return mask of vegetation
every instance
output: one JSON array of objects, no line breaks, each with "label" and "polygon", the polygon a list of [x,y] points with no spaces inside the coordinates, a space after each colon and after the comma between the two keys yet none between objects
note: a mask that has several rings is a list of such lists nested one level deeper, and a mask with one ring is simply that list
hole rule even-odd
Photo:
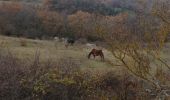
[{"label": "vegetation", "polygon": [[[92,71],[81,70],[80,67],[77,62],[69,58],[67,58],[61,59],[54,63],[49,60],[45,62],[40,62],[40,53],[37,51],[35,54],[34,60],[24,61],[26,60],[20,60],[15,57],[11,52],[6,52],[1,49],[0,58],[0,70],[1,68],[0,74],[1,76],[0,81],[2,86],[0,89],[0,94],[1,92],[0,98],[4,100],[14,99],[21,100],[30,100],[35,99],[39,100],[44,100],[48,99],[53,100],[59,99],[60,100],[67,100],[65,99],[74,100],[78,100],[91,99],[89,100],[97,99],[101,99],[101,100],[109,98],[113,99],[113,100],[117,98],[135,98],[129,95],[131,93],[135,92],[137,87],[136,87],[128,80],[131,76],[120,76],[118,77],[114,76],[113,72],[106,72],[104,75],[92,74],[94,72]],[[137,82],[134,78],[134,83]],[[126,90],[122,89],[124,89],[126,85]],[[125,92],[126,94],[123,93]]]},{"label": "vegetation", "polygon": [[[143,0],[79,0],[45,0],[32,2],[16,0],[15,1],[9,0],[0,2],[0,34],[6,36],[0,36],[0,82],[2,86],[0,88],[0,99],[7,100],[73,100],[153,100],[168,100],[170,96],[169,85],[170,81],[169,77],[170,73],[169,59],[168,52],[169,48],[170,18],[170,4],[169,0],[157,0],[153,1]],[[86,42],[101,42],[100,44],[104,43],[103,50],[106,58],[105,62],[100,62],[97,60],[87,60],[87,54],[90,49],[86,48],[86,45],[78,42],[75,46],[67,48],[64,47],[64,43],[57,41],[52,41],[53,37],[60,38],[66,37],[78,40],[88,39]],[[9,37],[5,37],[8,36],[14,36],[17,38]],[[33,40],[25,38],[32,38]]]},{"label": "vegetation", "polygon": [[[1,21],[0,28],[0,33],[6,35],[11,36],[9,35],[21,37],[22,36],[29,38],[37,38],[41,39],[46,38],[57,36],[60,37],[64,37],[68,36],[77,38],[81,38],[85,35],[87,39],[88,38],[96,40],[94,35],[96,27],[94,21],[98,15],[104,15],[107,17],[113,17],[110,15],[116,15],[125,12],[132,14],[136,12],[132,9],[134,5],[130,6],[128,2],[122,1],[123,2],[117,1],[112,2],[110,1],[105,2],[101,1],[89,0],[72,0],[68,2],[67,0],[66,1],[60,0],[43,0],[45,1],[37,4],[32,4],[25,2],[21,2],[19,3],[11,1],[1,1],[0,8],[0,14],[1,12],[0,21]],[[74,7],[72,8],[67,8],[69,7]]]}]

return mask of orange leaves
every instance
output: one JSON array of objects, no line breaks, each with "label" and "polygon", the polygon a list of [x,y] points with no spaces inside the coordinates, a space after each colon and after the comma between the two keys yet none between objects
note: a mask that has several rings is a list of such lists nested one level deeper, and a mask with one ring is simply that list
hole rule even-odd
[{"label": "orange leaves", "polygon": [[43,25],[47,32],[52,33],[57,33],[60,29],[64,23],[64,17],[60,14],[56,12],[50,11],[46,11],[48,10],[42,11],[43,10],[39,11],[38,10],[38,15],[41,20]]},{"label": "orange leaves", "polygon": [[104,16],[102,20],[105,20],[107,22],[114,22],[114,23],[118,22],[122,22],[128,19],[128,15],[129,17],[128,13],[124,12],[126,13],[121,13],[115,16]]},{"label": "orange leaves", "polygon": [[92,26],[91,27],[92,23],[91,21],[92,15],[90,13],[86,12],[79,11],[76,13],[68,16],[68,23],[69,25],[76,34],[78,36],[84,36],[88,34],[89,33],[91,33],[89,31],[91,30]]},{"label": "orange leaves", "polygon": [[38,13],[39,17],[43,19],[45,23],[52,22],[52,23],[62,21],[63,19],[63,18],[59,13],[50,11],[38,11]]},{"label": "orange leaves", "polygon": [[4,12],[15,13],[19,12],[22,8],[23,6],[19,3],[12,2],[8,3],[4,3],[6,2],[0,4],[0,10]]},{"label": "orange leaves", "polygon": [[68,19],[71,24],[77,23],[81,23],[79,22],[83,23],[87,22],[91,16],[88,12],[86,12],[78,11],[78,12],[74,14],[69,16]]}]

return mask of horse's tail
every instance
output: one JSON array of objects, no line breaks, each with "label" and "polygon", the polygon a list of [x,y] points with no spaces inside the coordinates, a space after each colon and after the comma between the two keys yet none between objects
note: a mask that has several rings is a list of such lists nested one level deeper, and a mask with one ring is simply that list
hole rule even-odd
[{"label": "horse's tail", "polygon": [[104,55],[102,51],[101,52],[101,57],[103,61],[104,59]]},{"label": "horse's tail", "polygon": [[88,58],[89,60],[92,53],[91,51],[88,55]]}]

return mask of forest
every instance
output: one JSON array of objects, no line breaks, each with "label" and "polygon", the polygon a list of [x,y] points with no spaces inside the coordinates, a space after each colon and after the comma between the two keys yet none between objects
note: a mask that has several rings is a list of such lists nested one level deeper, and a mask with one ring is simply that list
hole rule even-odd
[{"label": "forest", "polygon": [[[134,1],[121,1],[117,0],[111,1],[85,0],[45,0],[40,2],[37,1],[38,3],[24,1],[17,3],[19,2],[9,1],[2,1],[1,6],[0,12],[1,14],[0,18],[1,22],[0,28],[1,34],[16,36],[22,36],[30,38],[38,38],[59,36],[60,37],[64,37],[69,35],[78,38],[82,37],[81,34],[87,35],[85,36],[90,38],[90,37],[94,38],[95,37],[88,35],[92,33],[96,34],[94,32],[96,28],[95,22],[103,23],[98,21],[105,20],[112,21],[116,15],[121,14],[129,14],[133,17],[135,17],[137,13],[141,11],[139,10],[143,10],[142,12],[148,11],[149,7],[145,8],[139,8],[143,6],[139,3],[135,3],[133,4],[129,3]],[[95,17],[100,17],[101,18],[97,18]],[[47,17],[50,16],[52,17]]]}]

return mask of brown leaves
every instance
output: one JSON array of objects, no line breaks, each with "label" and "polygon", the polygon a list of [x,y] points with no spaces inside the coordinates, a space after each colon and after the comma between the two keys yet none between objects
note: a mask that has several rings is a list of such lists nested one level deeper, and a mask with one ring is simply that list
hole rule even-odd
[{"label": "brown leaves", "polygon": [[11,2],[9,3],[4,3],[6,2],[0,4],[0,10],[4,12],[12,13],[16,13],[20,11],[23,7],[20,3]]}]

